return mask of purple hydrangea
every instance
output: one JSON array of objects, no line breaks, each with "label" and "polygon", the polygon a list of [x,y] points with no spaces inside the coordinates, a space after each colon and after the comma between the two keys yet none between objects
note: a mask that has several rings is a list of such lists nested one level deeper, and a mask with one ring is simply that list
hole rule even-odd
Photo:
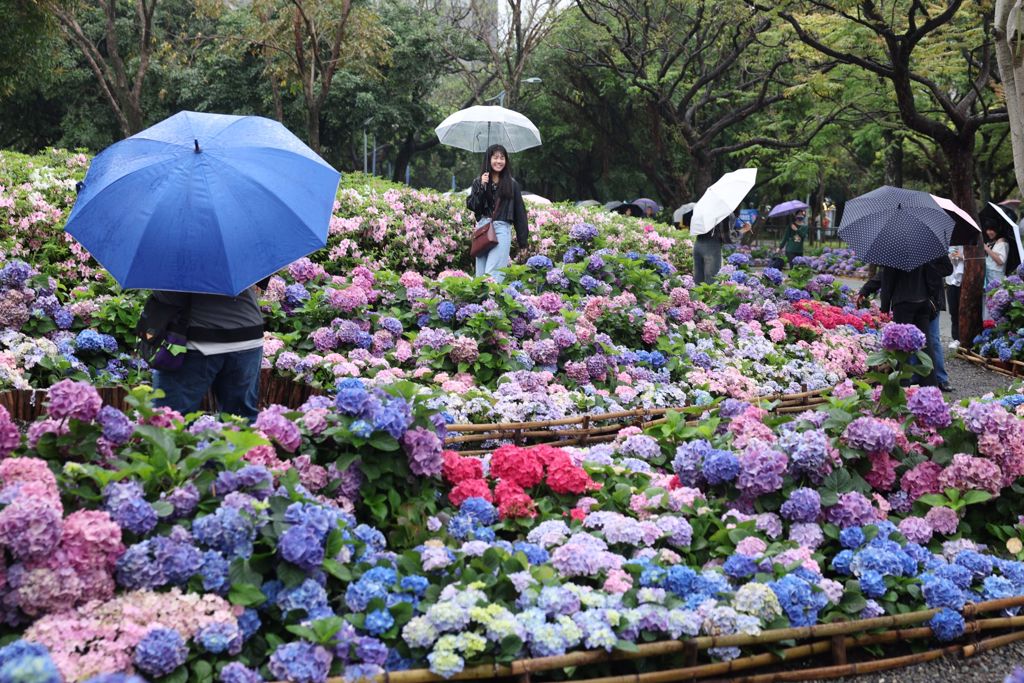
[{"label": "purple hydrangea", "polygon": [[809,488],[800,488],[792,491],[787,499],[780,508],[781,515],[792,522],[816,522],[821,514],[821,499],[817,491]]},{"label": "purple hydrangea", "polygon": [[405,432],[401,440],[407,455],[411,471],[418,476],[426,476],[435,477],[440,475],[442,471],[443,461],[442,453],[444,445],[435,432],[421,427],[416,427]]},{"label": "purple hydrangea", "polygon": [[829,508],[827,514],[829,521],[842,528],[853,526],[860,526],[874,522],[877,518],[876,513],[869,500],[863,494],[854,491],[845,493],[840,496],[837,504]]},{"label": "purple hydrangea", "polygon": [[926,335],[915,326],[910,324],[889,323],[882,329],[881,340],[882,347],[887,351],[915,352],[923,348],[926,342]]},{"label": "purple hydrangea", "polygon": [[784,453],[763,446],[759,444],[751,444],[739,457],[740,469],[737,486],[748,495],[757,496],[779,490],[783,484],[783,475],[786,471],[788,460]]},{"label": "purple hydrangea", "polygon": [[896,441],[896,435],[892,427],[878,419],[870,417],[861,417],[848,424],[843,434],[843,439],[852,447],[871,453],[883,452],[888,453],[894,448]]},{"label": "purple hydrangea", "polygon": [[102,407],[98,413],[97,420],[101,426],[104,438],[116,445],[122,445],[130,440],[134,431],[134,423],[121,411],[113,406],[108,405]]},{"label": "purple hydrangea", "polygon": [[271,674],[278,679],[291,681],[295,683],[324,683],[327,678],[333,656],[328,650],[321,646],[306,642],[294,642],[281,645],[273,653],[270,658],[269,667]]},{"label": "purple hydrangea", "polygon": [[931,386],[919,387],[908,400],[907,405],[908,409],[918,420],[925,427],[940,429],[949,426],[952,420],[948,406],[943,399],[941,390],[937,387]]}]

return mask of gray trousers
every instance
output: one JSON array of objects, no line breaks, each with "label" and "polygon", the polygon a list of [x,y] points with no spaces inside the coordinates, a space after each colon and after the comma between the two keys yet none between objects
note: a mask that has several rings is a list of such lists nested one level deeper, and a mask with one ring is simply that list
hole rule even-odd
[{"label": "gray trousers", "polygon": [[693,277],[695,284],[699,284],[713,281],[722,266],[722,243],[717,239],[703,240],[697,239],[694,244],[694,270]]}]

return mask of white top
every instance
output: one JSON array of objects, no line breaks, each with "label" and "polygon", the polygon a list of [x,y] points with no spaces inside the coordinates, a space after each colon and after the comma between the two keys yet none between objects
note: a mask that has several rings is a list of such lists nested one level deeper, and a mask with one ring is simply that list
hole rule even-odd
[{"label": "white top", "polygon": [[953,266],[953,272],[945,278],[946,284],[952,286],[961,286],[964,270],[964,264],[962,247],[949,247],[949,253]]},{"label": "white top", "polygon": [[1000,256],[1003,262],[1001,265],[996,264],[992,257],[986,254],[986,270],[993,272],[1000,272],[1000,274],[1005,274],[1005,267],[1009,244],[1004,240],[1000,240],[990,249]]},{"label": "white top", "polygon": [[263,346],[263,337],[257,339],[234,342],[202,342],[188,341],[185,348],[197,350],[205,356],[216,355],[233,352],[255,349]]}]

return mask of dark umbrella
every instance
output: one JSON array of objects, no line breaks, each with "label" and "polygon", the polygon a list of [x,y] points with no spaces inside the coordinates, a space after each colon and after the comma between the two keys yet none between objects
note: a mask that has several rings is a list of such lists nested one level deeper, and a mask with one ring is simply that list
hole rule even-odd
[{"label": "dark umbrella", "polygon": [[644,216],[644,209],[637,204],[633,203],[624,203],[612,209],[612,211],[624,215],[628,212],[631,212],[631,216],[640,217]]},{"label": "dark umbrella", "polygon": [[887,186],[883,186],[847,202],[838,234],[851,246],[858,257],[865,262],[909,271],[929,261],[947,254],[954,221],[928,193]]}]

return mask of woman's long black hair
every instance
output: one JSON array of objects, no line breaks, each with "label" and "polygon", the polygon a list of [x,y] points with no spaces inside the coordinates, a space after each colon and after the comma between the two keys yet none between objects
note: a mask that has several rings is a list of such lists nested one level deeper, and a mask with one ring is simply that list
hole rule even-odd
[{"label": "woman's long black hair", "polygon": [[484,157],[482,170],[481,173],[495,173],[491,167],[491,158],[494,153],[499,152],[505,157],[506,161],[505,167],[500,174],[500,181],[497,187],[497,196],[501,198],[503,202],[511,201],[514,196],[514,180],[511,169],[510,158],[508,153],[505,147],[499,144],[493,144],[486,149]]}]

